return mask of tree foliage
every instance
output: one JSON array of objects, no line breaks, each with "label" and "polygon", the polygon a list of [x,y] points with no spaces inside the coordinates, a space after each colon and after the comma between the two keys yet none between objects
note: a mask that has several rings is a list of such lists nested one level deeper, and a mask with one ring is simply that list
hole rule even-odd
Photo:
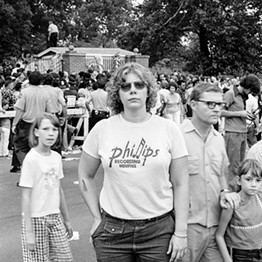
[{"label": "tree foliage", "polygon": [[254,72],[261,71],[261,30],[262,0],[145,0],[142,4],[134,6],[132,0],[13,0],[0,0],[0,61],[6,56],[18,55],[24,50],[28,50],[33,53],[37,53],[46,48],[48,21],[52,20],[59,26],[61,44],[65,45],[105,47],[120,47],[130,50],[138,48],[140,53],[150,56],[150,65],[165,59],[191,72],[210,74],[222,73],[229,74],[242,74],[246,72]]},{"label": "tree foliage", "polygon": [[[138,11],[141,15],[132,25],[131,30],[126,30],[119,40],[119,44],[123,47],[132,39],[132,44],[139,48],[140,52],[145,53],[150,55],[152,64],[165,57],[170,58],[174,61],[187,61],[187,65],[185,68],[191,71],[208,74],[222,73],[233,74],[261,70],[261,23],[262,1],[256,0],[251,1],[245,0],[169,0],[146,0]],[[189,44],[186,46],[181,45],[181,36],[189,36],[189,40],[193,39],[193,45]]]},{"label": "tree foliage", "polygon": [[7,56],[13,56],[17,55],[21,52],[23,45],[27,43],[30,38],[30,32],[32,25],[31,20],[32,14],[26,0],[22,0],[18,1],[14,0],[7,0],[9,1],[0,0],[0,40],[1,38],[0,45],[0,60]]},{"label": "tree foliage", "polygon": [[95,46],[104,47],[110,47],[115,46],[115,41],[117,37],[124,29],[130,22],[132,18],[132,5],[130,1],[124,0],[90,0],[85,2],[79,10],[79,15],[84,29],[85,27],[83,38],[88,42],[93,42]]}]

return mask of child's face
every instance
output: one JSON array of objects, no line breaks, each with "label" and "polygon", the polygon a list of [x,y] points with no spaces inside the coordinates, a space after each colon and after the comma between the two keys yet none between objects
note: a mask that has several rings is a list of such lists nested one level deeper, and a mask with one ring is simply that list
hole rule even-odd
[{"label": "child's face", "polygon": [[38,144],[39,146],[50,147],[55,144],[55,143],[57,140],[59,131],[58,128],[53,125],[49,119],[43,119],[38,129],[35,129],[35,134],[38,138]]},{"label": "child's face", "polygon": [[259,192],[262,188],[261,189],[262,183],[262,178],[260,177],[256,177],[252,176],[250,172],[249,172],[246,174],[241,176],[240,179],[238,176],[238,180],[240,187],[241,185],[241,192],[242,192],[249,196],[253,195]]}]

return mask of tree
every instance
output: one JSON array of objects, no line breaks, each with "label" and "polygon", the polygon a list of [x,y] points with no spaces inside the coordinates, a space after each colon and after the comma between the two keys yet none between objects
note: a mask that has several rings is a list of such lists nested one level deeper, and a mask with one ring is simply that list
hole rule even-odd
[{"label": "tree", "polygon": [[[155,62],[164,58],[169,58],[173,60],[188,61],[186,69],[199,73],[210,74],[215,74],[220,72],[227,73],[232,73],[261,70],[261,64],[260,59],[261,51],[261,29],[262,1],[258,0],[212,0],[208,1],[204,0],[145,0],[143,4],[138,7],[136,19],[131,25],[118,39],[118,44],[124,48],[126,47],[131,48],[138,47],[141,53],[150,55],[150,65],[154,64]],[[181,43],[181,36],[193,36],[194,45],[183,46]]]},{"label": "tree", "polygon": [[84,34],[83,38],[88,42],[91,42],[100,47],[115,47],[115,40],[120,33],[129,25],[132,15],[132,6],[131,1],[127,0],[90,0],[85,2],[79,10],[79,14],[84,30]]},{"label": "tree", "polygon": [[211,1],[192,1],[190,5],[191,10],[190,21],[192,27],[190,30],[198,36],[199,42],[199,49],[194,58],[200,61],[204,73],[209,74],[225,73],[226,74],[242,74],[246,72],[255,72],[261,69],[260,55],[262,50],[261,47],[261,28],[260,24],[261,20],[262,2],[255,0],[251,1],[241,0],[215,0]]},{"label": "tree", "polygon": [[77,10],[82,6],[83,0],[62,0],[64,1],[56,0],[41,0],[43,1],[35,0],[28,0],[33,14],[32,19],[33,27],[32,29],[33,35],[38,36],[32,41],[31,46],[33,53],[39,52],[46,48],[47,44],[47,35],[48,21],[51,20],[58,26],[59,30],[59,39],[66,40],[69,36],[71,41],[75,41],[77,38],[80,31],[80,21]]},{"label": "tree", "polygon": [[[172,58],[176,49],[180,47],[180,39],[183,34],[178,25],[183,22],[182,18],[184,13],[180,13],[181,9],[185,2],[174,1],[172,0],[167,1],[147,0],[141,5],[137,7],[133,21],[123,34],[118,37],[118,43],[121,47],[129,49],[138,48],[141,53],[144,54],[150,55],[150,63],[151,65],[163,58]],[[168,20],[173,16],[172,21]]]},{"label": "tree", "polygon": [[0,62],[6,57],[11,56],[17,56],[17,57],[21,54],[23,47],[29,40],[31,36],[30,37],[31,26],[32,28],[31,18],[32,14],[26,0],[22,0],[18,1],[14,0],[7,0],[9,1],[0,0],[0,45]]}]

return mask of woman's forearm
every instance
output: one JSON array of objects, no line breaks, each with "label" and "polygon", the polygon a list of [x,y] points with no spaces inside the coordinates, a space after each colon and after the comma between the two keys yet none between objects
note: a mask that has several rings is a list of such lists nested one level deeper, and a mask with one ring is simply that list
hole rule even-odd
[{"label": "woman's forearm", "polygon": [[178,235],[182,236],[186,236],[187,234],[187,228],[188,214],[189,204],[188,189],[188,185],[179,185],[174,187],[174,203],[176,222],[175,233]]},{"label": "woman's forearm", "polygon": [[79,181],[80,188],[81,194],[92,215],[94,218],[95,219],[101,219],[101,212],[99,204],[99,197],[94,180],[91,178],[80,178]]},{"label": "woman's forearm", "polygon": [[99,167],[101,162],[100,159],[96,159],[83,152],[80,159],[78,170],[79,185],[81,194],[90,211],[92,215],[95,219],[101,219],[101,212],[99,204],[99,197],[94,179],[96,173]]}]

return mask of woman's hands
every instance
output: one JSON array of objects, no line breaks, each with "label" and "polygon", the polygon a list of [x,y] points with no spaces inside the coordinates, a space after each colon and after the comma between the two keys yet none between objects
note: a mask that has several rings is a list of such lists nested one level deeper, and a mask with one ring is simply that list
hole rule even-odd
[{"label": "woman's hands", "polygon": [[170,262],[175,261],[182,258],[185,254],[187,250],[187,237],[178,237],[174,235],[173,234],[169,244],[169,248],[168,249],[167,254],[171,254],[170,260],[169,260]]}]

